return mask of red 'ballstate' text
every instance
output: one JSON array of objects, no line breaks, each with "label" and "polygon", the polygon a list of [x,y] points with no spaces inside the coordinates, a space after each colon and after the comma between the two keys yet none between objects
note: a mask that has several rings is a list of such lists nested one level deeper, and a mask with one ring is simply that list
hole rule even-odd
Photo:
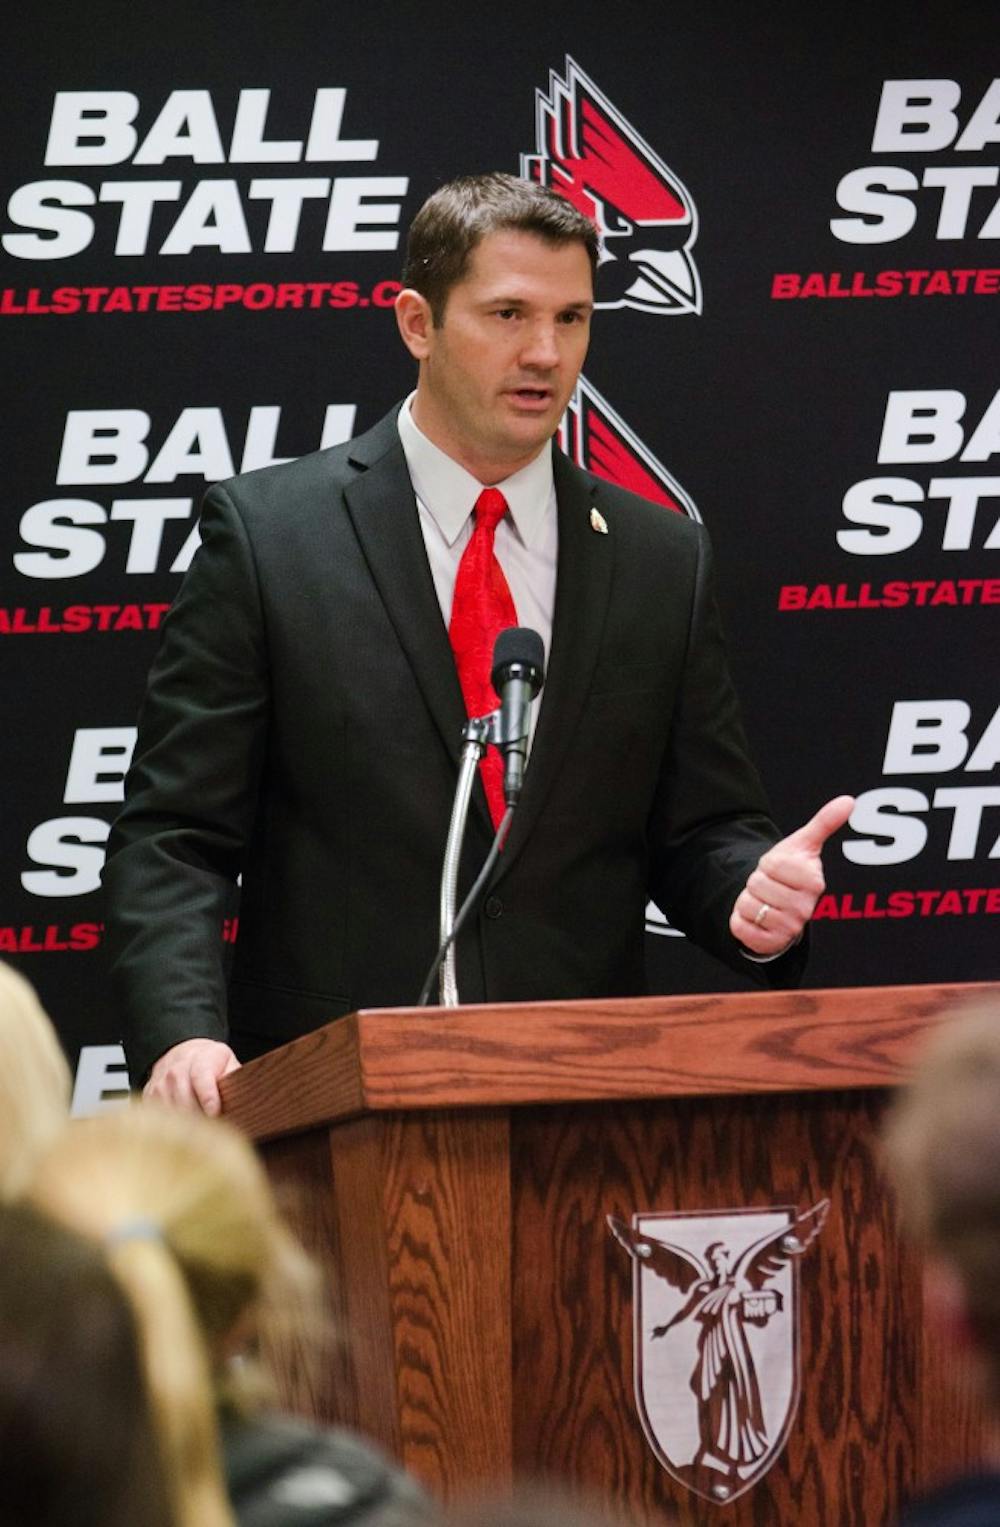
[{"label": "red 'ballstate' text", "polygon": [[[96,922],[80,922],[65,927],[58,924],[38,925],[0,925],[0,954],[89,952],[99,947],[103,938],[104,924]],[[235,943],[238,935],[238,917],[224,919],[221,938],[227,943]]]},{"label": "red 'ballstate' text", "polygon": [[124,604],[72,605],[59,610],[46,605],[31,611],[24,607],[0,607],[0,635],[53,634],[157,630],[169,607],[169,603],[128,603]]},{"label": "red 'ballstate' text", "polygon": [[37,287],[0,289],[0,316],[63,316],[81,314],[192,313],[219,311],[231,308],[252,312],[393,307],[401,285],[398,280],[376,281],[367,292],[354,280],[334,281],[229,282],[134,286],[119,285],[82,287],[60,286],[47,292]]},{"label": "red 'ballstate' text", "polygon": [[104,924],[89,922],[82,922],[65,927],[50,924],[45,926],[26,925],[18,926],[0,926],[0,954],[11,954],[67,952],[89,952],[100,945]]},{"label": "red 'ballstate' text", "polygon": [[821,896],[814,913],[814,919],[844,920],[896,919],[1000,914],[1000,886],[981,888],[940,889],[915,890],[901,889],[886,892],[828,894]]},{"label": "red 'ballstate' text", "polygon": [[890,580],[882,585],[864,581],[857,585],[821,583],[813,585],[784,584],[778,590],[777,607],[782,613],[821,610],[892,609],[911,607],[948,607],[978,605],[1000,605],[1000,579],[964,578],[951,580]]},{"label": "red 'ballstate' text", "polygon": [[777,273],[772,277],[771,299],[842,299],[985,295],[1000,294],[1000,268],[977,269],[944,269],[886,270],[875,272],[870,278],[864,271],[838,272]]}]

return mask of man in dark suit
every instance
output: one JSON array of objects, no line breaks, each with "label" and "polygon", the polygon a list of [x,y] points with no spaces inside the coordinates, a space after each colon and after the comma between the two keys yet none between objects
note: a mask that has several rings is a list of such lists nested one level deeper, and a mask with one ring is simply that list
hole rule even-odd
[{"label": "man in dark suit", "polygon": [[[745,747],[712,594],[708,543],[702,528],[580,471],[550,444],[587,352],[597,232],[565,199],[505,175],[457,180],[431,196],[412,226],[397,321],[419,370],[416,390],[400,409],[352,444],[222,483],[206,495],[201,546],[170,616],[152,673],[124,810],[112,834],[106,878],[115,987],[124,1012],[130,1073],[152,1095],[216,1111],[219,1078],[243,1060],[359,1006],[412,1004],[437,943],[438,882],[466,710],[453,651],[456,584],[481,528],[471,514],[486,484],[505,495],[487,556],[516,620],[541,631],[549,661],[520,805],[488,896],[457,950],[461,993],[469,1001],[628,995],[645,991],[643,909],[650,895],[677,926],[724,961],[780,985],[798,979],[804,953],[798,943],[823,885],[819,851],[853,804],[842,796],[797,833],[780,842]],[[478,785],[462,871],[469,886],[492,836],[486,796]],[[220,931],[230,891],[241,874],[240,933],[227,991]]]}]

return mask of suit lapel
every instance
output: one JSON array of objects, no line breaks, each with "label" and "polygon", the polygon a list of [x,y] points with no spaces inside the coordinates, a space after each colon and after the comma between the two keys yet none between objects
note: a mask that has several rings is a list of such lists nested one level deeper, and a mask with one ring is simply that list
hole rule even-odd
[{"label": "suit lapel", "polygon": [[[451,648],[427,560],[413,490],[393,413],[352,444],[350,458],[359,474],[344,490],[344,499],[371,574],[456,773],[466,715]],[[552,635],[544,695],[519,804],[494,882],[501,880],[530,836],[572,741],[601,648],[607,604],[612,586],[615,553],[614,536],[595,533],[590,521],[594,484],[558,450],[553,449],[559,530],[558,570]],[[471,812],[488,831],[490,824],[485,794],[477,778]]]},{"label": "suit lapel", "polygon": [[371,574],[452,763],[457,766],[466,715],[451,648],[428,563],[413,490],[393,413],[353,443],[350,460],[361,471],[344,490],[344,499]]},{"label": "suit lapel", "polygon": [[558,568],[550,652],[541,708],[519,803],[495,881],[502,879],[529,837],[555,781],[567,751],[571,747],[602,644],[607,606],[612,586],[615,555],[614,534],[598,534],[590,523],[594,484],[556,448],[553,453],[559,531]]}]

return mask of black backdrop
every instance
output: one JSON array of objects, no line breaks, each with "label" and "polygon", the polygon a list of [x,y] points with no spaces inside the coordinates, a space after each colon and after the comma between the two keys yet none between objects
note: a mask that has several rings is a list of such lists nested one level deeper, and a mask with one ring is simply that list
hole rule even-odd
[{"label": "black backdrop", "polygon": [[[1000,425],[998,348],[1000,97],[995,7],[898,4],[836,7],[635,4],[573,9],[254,3],[226,12],[181,3],[154,14],[98,0],[7,23],[0,98],[4,142],[0,290],[5,388],[0,624],[3,682],[0,950],[36,982],[71,1051],[82,1049],[77,1108],[97,1107],[123,1081],[101,947],[100,863],[159,617],[177,589],[204,483],[247,465],[303,452],[369,426],[413,383],[390,313],[401,231],[432,186],[459,172],[501,167],[560,180],[571,141],[544,131],[551,101],[561,130],[589,123],[614,144],[610,172],[577,165],[570,194],[601,197],[610,250],[598,316],[572,445],[582,461],[648,483],[706,522],[715,541],[725,613],[749,731],[779,819],[791,827],[844,788],[862,797],[852,827],[828,855],[829,892],[819,909],[810,979],[816,986],[997,978],[1000,726],[995,634],[1000,593]],[[737,979],[663,931],[650,934],[654,984],[663,990],[724,989]]]}]

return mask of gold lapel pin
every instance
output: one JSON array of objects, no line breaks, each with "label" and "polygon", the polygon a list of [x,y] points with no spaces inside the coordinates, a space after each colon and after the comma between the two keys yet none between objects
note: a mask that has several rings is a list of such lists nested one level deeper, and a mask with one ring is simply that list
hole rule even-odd
[{"label": "gold lapel pin", "polygon": [[590,511],[590,523],[592,530],[600,534],[605,535],[609,534],[607,522],[596,507],[592,507]]}]

